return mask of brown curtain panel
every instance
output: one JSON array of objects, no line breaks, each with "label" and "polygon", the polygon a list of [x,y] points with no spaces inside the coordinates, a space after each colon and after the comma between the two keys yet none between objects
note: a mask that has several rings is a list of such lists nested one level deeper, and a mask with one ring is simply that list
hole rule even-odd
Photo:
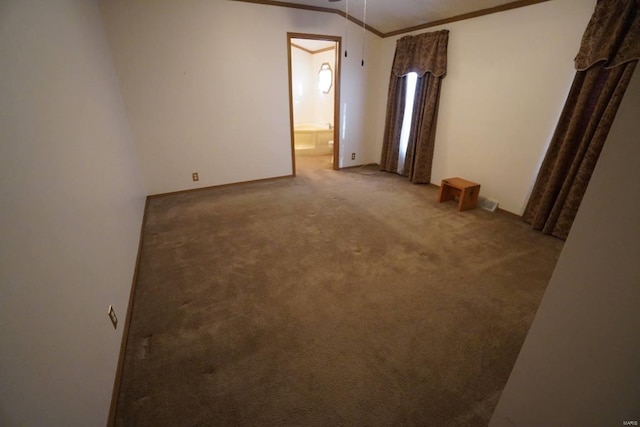
[{"label": "brown curtain panel", "polygon": [[400,136],[406,99],[407,74],[415,71],[418,75],[414,111],[414,117],[408,143],[404,170],[400,172],[415,183],[430,183],[433,156],[441,80],[446,73],[448,30],[441,31],[421,34],[417,36],[405,36],[398,40],[390,78],[386,119],[380,167],[383,171],[397,172],[400,146]]},{"label": "brown curtain panel", "polygon": [[434,148],[441,79],[428,73],[417,79],[416,92],[416,102],[414,109],[415,119],[410,133],[405,162],[404,175],[408,176],[410,181],[416,183],[430,183]]},{"label": "brown curtain panel", "polygon": [[566,239],[626,89],[640,57],[640,0],[599,0],[583,38],[580,51],[575,59],[577,72],[564,108],[539,173],[523,217],[535,229],[562,239]]}]

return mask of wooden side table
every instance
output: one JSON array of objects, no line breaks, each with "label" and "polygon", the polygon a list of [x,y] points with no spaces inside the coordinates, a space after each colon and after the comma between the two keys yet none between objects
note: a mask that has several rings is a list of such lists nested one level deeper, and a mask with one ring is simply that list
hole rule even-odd
[{"label": "wooden side table", "polygon": [[457,177],[442,180],[438,198],[438,202],[442,202],[452,200],[457,196],[459,196],[458,211],[462,211],[472,209],[476,207],[480,189],[480,184],[476,183]]}]

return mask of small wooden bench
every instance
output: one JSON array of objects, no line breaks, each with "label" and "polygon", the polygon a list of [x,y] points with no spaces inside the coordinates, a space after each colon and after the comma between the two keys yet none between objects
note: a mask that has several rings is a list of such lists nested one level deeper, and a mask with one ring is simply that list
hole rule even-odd
[{"label": "small wooden bench", "polygon": [[472,209],[476,207],[480,189],[480,184],[476,183],[457,177],[442,180],[439,192],[438,202],[443,202],[455,199],[457,195],[459,198],[458,207],[458,211],[462,211]]}]

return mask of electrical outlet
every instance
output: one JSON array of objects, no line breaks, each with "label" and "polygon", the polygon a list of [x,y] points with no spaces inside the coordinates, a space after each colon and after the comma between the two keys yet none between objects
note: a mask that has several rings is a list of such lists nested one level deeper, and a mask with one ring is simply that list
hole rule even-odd
[{"label": "electrical outlet", "polygon": [[118,320],[116,316],[115,312],[112,306],[110,305],[109,304],[108,311],[108,315],[115,330],[117,327]]},{"label": "electrical outlet", "polygon": [[356,153],[352,153],[351,158],[353,160],[357,159],[356,158]]},{"label": "electrical outlet", "polygon": [[199,181],[199,176],[197,172],[194,172],[192,175],[192,180],[195,181]]}]

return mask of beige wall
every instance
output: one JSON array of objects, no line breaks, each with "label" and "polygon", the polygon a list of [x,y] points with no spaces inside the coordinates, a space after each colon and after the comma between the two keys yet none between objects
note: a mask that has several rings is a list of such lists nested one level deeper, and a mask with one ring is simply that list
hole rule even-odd
[{"label": "beige wall", "polygon": [[[448,69],[442,88],[433,166],[432,182],[439,184],[441,179],[458,175],[482,184],[481,195],[497,200],[502,208],[520,215],[523,211],[541,162],[563,105],[574,75],[573,60],[578,50],[581,38],[595,5],[595,0],[556,0],[535,5],[445,25],[418,32],[450,29],[448,51]],[[371,123],[377,127],[376,137],[378,162],[382,143],[389,73],[398,37],[385,39],[382,45],[378,89],[381,101]]]},{"label": "beige wall", "polygon": [[[135,142],[139,151],[147,188],[151,194],[287,175],[292,174],[289,116],[287,53],[287,32],[343,36],[345,22],[339,15],[230,1],[109,0],[100,3]],[[364,120],[369,103],[370,66],[361,67],[359,54],[350,56],[342,65],[341,118],[342,155],[338,163],[343,167],[359,164],[361,156],[353,163],[350,152],[363,153],[368,150],[369,122]],[[374,65],[379,37],[367,35],[367,50]],[[350,52],[360,52],[361,42],[353,36],[348,38]],[[198,183],[191,182],[191,174],[196,171],[201,175]],[[349,24],[352,35],[357,33],[355,24]]]},{"label": "beige wall", "polygon": [[293,116],[294,124],[310,124],[315,122],[314,111],[314,97],[311,91],[312,86],[314,82],[313,77],[311,55],[309,52],[296,48],[291,48],[291,55],[292,79],[292,90]]},{"label": "beige wall", "polygon": [[[98,8],[92,1],[71,1],[5,0],[0,3],[0,158],[0,371],[0,426],[101,426],[106,422],[136,256],[145,196],[136,156]],[[114,305],[121,322],[117,330],[113,329],[107,315],[108,304]]]},{"label": "beige wall", "polygon": [[[0,213],[0,391],[0,425],[102,425],[106,420],[137,248],[145,191],[151,194],[195,187],[190,172],[200,172],[200,187],[291,174],[286,36],[287,31],[344,36],[344,21],[335,15],[227,1],[102,0],[100,12],[93,2],[5,0],[0,3],[0,100],[0,188],[3,204]],[[609,414],[638,399],[637,390],[619,392],[638,373],[637,342],[628,338],[637,328],[638,273],[633,264],[638,258],[637,195],[619,191],[618,182],[637,182],[637,169],[629,162],[637,157],[637,121],[637,76],[634,88],[613,131],[558,268],[495,417],[496,424],[509,417],[527,418],[539,409],[526,403],[531,396],[548,403],[548,421],[569,392],[586,398],[587,391],[599,386]],[[481,181],[484,193],[516,213],[522,209],[573,76],[572,60],[595,1],[556,0],[533,6],[445,26],[451,31],[449,73],[444,82],[433,181],[453,174]],[[349,24],[349,58],[342,63],[341,107],[342,167],[379,160],[389,71],[396,40],[367,35],[365,65],[361,67],[359,29]],[[109,303],[116,308],[122,324],[114,332],[105,314]],[[599,369],[602,364],[619,368],[609,372]],[[570,409],[579,412],[579,398]]]},{"label": "beige wall", "polygon": [[[293,47],[291,51],[294,119],[294,124],[315,124],[327,128],[328,123],[334,124],[334,116],[335,76],[336,71],[335,62],[336,53],[335,49],[313,54],[307,51]],[[327,62],[331,68],[333,76],[333,82],[329,92],[325,94],[318,89],[318,78],[320,67]],[[297,44],[295,38],[292,43]]]},{"label": "beige wall", "polygon": [[[100,2],[136,145],[139,151],[148,192],[152,194],[291,174],[286,33],[293,32],[345,36],[344,20],[338,15],[231,1],[215,2],[151,0],[104,0]],[[518,214],[522,213],[573,77],[573,59],[596,0],[558,0],[442,26],[450,31],[448,74],[443,83],[432,181],[459,175],[482,183],[482,195],[499,201],[502,208]],[[340,114],[341,168],[380,160],[389,72],[397,38],[381,39],[367,32],[364,68],[360,66],[362,41],[357,26],[349,24],[348,57],[343,59]],[[200,172],[200,182],[191,182],[191,172]]]},{"label": "beige wall", "polygon": [[564,248],[533,323],[490,424],[495,427],[579,426],[621,426],[626,421],[640,422],[640,265],[640,185],[640,169],[638,165],[640,153],[640,73],[637,69],[617,115]]}]

